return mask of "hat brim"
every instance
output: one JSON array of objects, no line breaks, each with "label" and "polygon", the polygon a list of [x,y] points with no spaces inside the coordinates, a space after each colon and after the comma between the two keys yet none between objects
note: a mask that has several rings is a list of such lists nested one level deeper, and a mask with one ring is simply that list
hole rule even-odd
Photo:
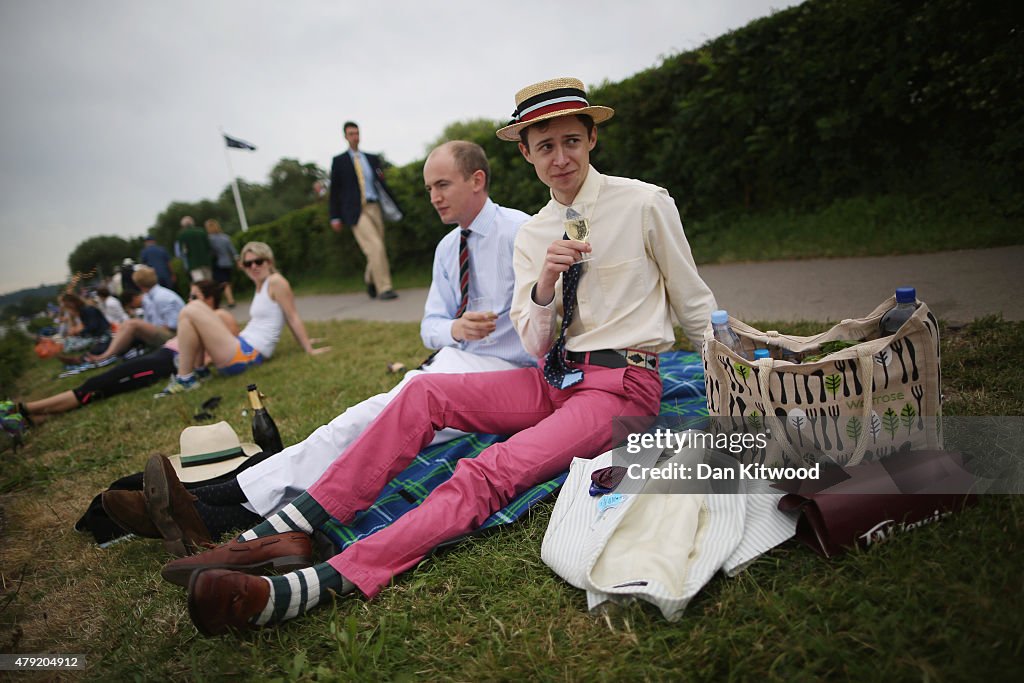
[{"label": "hat brim", "polygon": [[548,113],[524,122],[519,122],[504,127],[496,131],[496,136],[500,139],[507,141],[520,142],[520,130],[546,120],[564,116],[589,115],[596,125],[611,119],[614,115],[614,109],[598,105],[593,105],[582,108],[562,110]]},{"label": "hat brim", "polygon": [[173,455],[168,458],[180,481],[187,483],[194,483],[216,478],[232,472],[244,463],[248,458],[261,452],[261,448],[255,444],[243,442],[239,444],[243,452],[235,457],[207,464],[195,465],[186,467],[182,466],[180,453]]}]

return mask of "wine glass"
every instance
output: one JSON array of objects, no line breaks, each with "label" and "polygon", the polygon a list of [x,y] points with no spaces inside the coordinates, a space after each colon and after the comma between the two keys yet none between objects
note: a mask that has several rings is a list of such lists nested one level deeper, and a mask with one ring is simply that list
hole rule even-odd
[{"label": "wine glass", "polygon": [[[570,206],[566,211],[566,220],[564,224],[566,234],[571,240],[585,243],[589,242],[590,233],[588,220]],[[581,252],[579,262],[584,262],[592,260],[592,254]]]},{"label": "wine glass", "polygon": [[[469,302],[469,311],[478,312],[485,312],[497,317],[493,300],[489,297],[472,297]],[[483,345],[495,344],[495,341],[491,334],[475,342],[478,344]]]}]

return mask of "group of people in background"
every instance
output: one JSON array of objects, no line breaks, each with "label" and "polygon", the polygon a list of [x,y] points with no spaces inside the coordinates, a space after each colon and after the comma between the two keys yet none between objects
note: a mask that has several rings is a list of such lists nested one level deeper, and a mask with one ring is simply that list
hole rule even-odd
[{"label": "group of people in background", "polygon": [[62,305],[75,312],[81,322],[68,329],[66,352],[90,349],[80,356],[61,355],[65,362],[100,368],[120,359],[124,362],[89,379],[77,388],[35,401],[18,403],[19,410],[30,423],[103,398],[148,386],[170,377],[166,388],[154,396],[163,397],[197,388],[200,380],[210,376],[210,364],[222,375],[235,375],[272,357],[284,325],[288,325],[302,349],[311,354],[323,353],[328,347],[315,348],[295,308],[293,294],[287,279],[275,270],[272,248],[261,242],[246,243],[239,256],[244,269],[257,288],[250,310],[250,321],[241,332],[233,315],[219,308],[226,286],[207,277],[192,282],[188,304],[173,290],[160,285],[155,269],[145,265],[133,267],[131,279],[138,291],[129,295],[131,308],[141,307],[142,317],[126,317],[110,337],[110,324],[98,308],[84,303],[80,296],[69,293],[61,296]]}]

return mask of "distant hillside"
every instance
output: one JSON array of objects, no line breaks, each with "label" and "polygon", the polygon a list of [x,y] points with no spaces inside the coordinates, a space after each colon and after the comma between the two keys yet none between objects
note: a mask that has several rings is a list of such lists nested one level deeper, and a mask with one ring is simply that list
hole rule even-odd
[{"label": "distant hillside", "polygon": [[61,284],[53,284],[51,285],[44,285],[34,288],[28,288],[5,294],[0,295],[0,311],[10,305],[16,304],[29,297],[44,298],[55,298],[60,289]]}]

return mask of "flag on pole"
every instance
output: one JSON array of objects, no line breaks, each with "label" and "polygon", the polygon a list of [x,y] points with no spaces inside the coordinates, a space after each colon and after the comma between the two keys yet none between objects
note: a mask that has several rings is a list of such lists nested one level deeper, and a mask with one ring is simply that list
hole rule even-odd
[{"label": "flag on pole", "polygon": [[229,136],[225,134],[223,134],[227,147],[255,151],[257,148],[253,145],[247,142]]}]

